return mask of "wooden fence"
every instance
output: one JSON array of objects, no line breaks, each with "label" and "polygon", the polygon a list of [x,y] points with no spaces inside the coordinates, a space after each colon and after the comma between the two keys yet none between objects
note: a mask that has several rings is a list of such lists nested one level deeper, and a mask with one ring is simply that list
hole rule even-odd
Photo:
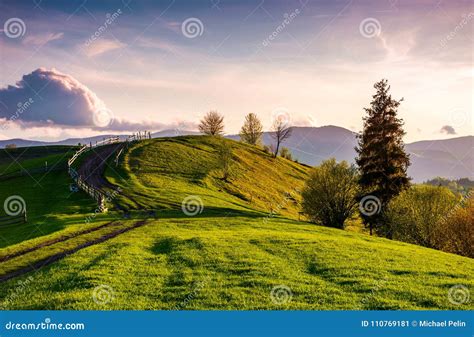
[{"label": "wooden fence", "polygon": [[[135,141],[147,139],[151,139],[151,133],[146,131],[144,132],[139,132],[135,134],[129,136],[122,141],[119,136],[105,138],[101,141],[93,143],[92,142],[88,145],[84,145],[77,151],[74,154],[68,161],[68,170],[69,174],[75,182],[77,186],[91,196],[98,204],[98,209],[102,212],[106,211],[105,202],[107,195],[103,192],[88,184],[86,182],[78,173],[72,166],[73,164],[81,154],[96,147],[117,143],[124,142],[127,144]],[[123,148],[122,148],[114,160],[117,166],[119,157],[122,152]]]},{"label": "wooden fence", "polygon": [[25,209],[21,214],[14,216],[8,216],[0,217],[0,227],[4,225],[11,225],[22,224],[27,222],[27,214]]}]

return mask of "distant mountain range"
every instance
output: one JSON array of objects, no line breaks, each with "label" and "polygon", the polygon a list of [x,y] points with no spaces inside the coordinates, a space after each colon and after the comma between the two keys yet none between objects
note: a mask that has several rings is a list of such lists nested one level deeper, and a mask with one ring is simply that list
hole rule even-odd
[{"label": "distant mountain range", "polygon": [[[438,176],[450,179],[466,178],[474,179],[474,135],[443,140],[421,141],[406,144],[406,148],[410,155],[412,164],[409,169],[409,174],[415,182],[421,182]],[[302,162],[313,166],[319,164],[324,160],[334,156],[337,160],[353,162],[356,155],[355,148],[357,142],[355,133],[342,127],[332,126],[324,126],[322,127],[294,127],[291,137],[282,145],[289,148],[295,158]],[[4,148],[8,144],[14,144],[18,147],[53,145],[71,145],[84,144],[101,140],[112,135],[103,135],[87,138],[73,138],[55,142],[48,142],[14,139],[0,141],[0,148]],[[152,134],[152,138],[171,137],[181,135],[197,135],[199,132],[175,129],[177,130],[164,130]],[[272,144],[273,140],[270,132],[264,132],[263,141],[266,146]],[[228,138],[239,140],[239,135],[229,135]]]}]

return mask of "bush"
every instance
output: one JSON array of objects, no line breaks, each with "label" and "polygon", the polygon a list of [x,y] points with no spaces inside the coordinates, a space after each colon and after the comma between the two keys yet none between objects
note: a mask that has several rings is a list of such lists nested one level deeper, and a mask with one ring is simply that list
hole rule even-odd
[{"label": "bush", "polygon": [[353,215],[357,208],[356,196],[358,192],[358,177],[356,168],[345,161],[337,163],[335,159],[330,159],[322,163],[319,167],[315,167],[311,172],[302,193],[303,203],[303,212],[308,216],[311,221],[327,226],[344,229],[345,221]]},{"label": "bush", "polygon": [[437,248],[444,251],[474,258],[474,193],[471,193],[470,197],[465,200],[452,210],[448,215],[445,220],[440,223],[436,237],[437,239]]},{"label": "bush", "polygon": [[266,145],[263,146],[263,151],[268,154],[272,153],[271,147],[270,147]]},{"label": "bush", "polygon": [[439,248],[440,237],[441,227],[446,217],[456,204],[458,199],[447,187],[437,187],[425,185],[414,186],[403,192],[389,203],[388,208],[385,213],[387,223],[393,239],[416,244],[432,248]]},{"label": "bush", "polygon": [[292,154],[291,153],[289,149],[285,147],[283,147],[280,151],[280,155],[281,157],[289,160],[293,160]]}]

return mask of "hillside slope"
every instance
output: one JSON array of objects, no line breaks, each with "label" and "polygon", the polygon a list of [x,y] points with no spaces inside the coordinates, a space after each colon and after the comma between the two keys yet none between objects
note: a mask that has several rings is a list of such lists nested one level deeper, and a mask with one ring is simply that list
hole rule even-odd
[{"label": "hillside slope", "polygon": [[[462,286],[473,289],[474,264],[471,259],[408,244],[315,225],[298,221],[298,195],[292,191],[302,186],[309,168],[280,158],[274,159],[260,150],[240,143],[201,136],[142,141],[134,144],[124,153],[118,166],[109,161],[105,177],[124,191],[113,201],[119,211],[90,215],[90,211],[77,209],[76,221],[65,220],[62,228],[0,249],[0,298],[5,309],[235,309],[455,309],[462,310],[474,308],[472,301],[455,305],[449,295],[452,286]],[[231,174],[227,181],[223,179],[216,149],[223,141],[233,149]],[[44,213],[45,219],[62,206],[54,203]],[[54,185],[48,185],[45,193],[54,193]],[[190,207],[184,200],[193,200],[195,207]],[[33,203],[37,213],[44,207]],[[48,221],[43,221],[43,229],[48,229]],[[86,215],[90,221],[84,224]]]},{"label": "hillside slope", "polygon": [[[201,136],[182,137],[155,139],[138,143],[130,148],[124,156],[121,169],[110,166],[106,173],[109,180],[114,184],[120,186],[124,193],[116,197],[123,209],[138,210],[154,210],[179,209],[186,198],[200,199],[204,211],[228,209],[250,212],[271,212],[296,218],[298,217],[300,195],[299,190],[303,187],[309,167],[281,158],[275,159],[270,155],[255,147],[225,139]],[[218,149],[223,145],[232,149],[232,155],[229,178],[223,179],[222,165],[219,160]]]}]

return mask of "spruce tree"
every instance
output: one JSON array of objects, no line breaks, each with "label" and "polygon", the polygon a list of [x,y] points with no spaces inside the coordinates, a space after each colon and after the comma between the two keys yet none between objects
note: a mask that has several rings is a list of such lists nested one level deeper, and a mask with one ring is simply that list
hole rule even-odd
[{"label": "spruce tree", "polygon": [[397,110],[403,99],[397,101],[389,94],[390,88],[387,80],[383,79],[373,85],[376,90],[369,108],[365,108],[367,115],[364,119],[364,128],[362,133],[358,135],[358,145],[356,149],[358,156],[356,160],[360,173],[359,183],[364,193],[360,196],[360,212],[365,224],[369,227],[371,236],[373,230],[387,237],[392,237],[384,220],[384,211],[391,200],[410,185],[410,179],[407,175],[407,169],[410,164],[409,155],[405,152],[403,140],[405,133],[403,129],[403,120],[397,117]]}]

